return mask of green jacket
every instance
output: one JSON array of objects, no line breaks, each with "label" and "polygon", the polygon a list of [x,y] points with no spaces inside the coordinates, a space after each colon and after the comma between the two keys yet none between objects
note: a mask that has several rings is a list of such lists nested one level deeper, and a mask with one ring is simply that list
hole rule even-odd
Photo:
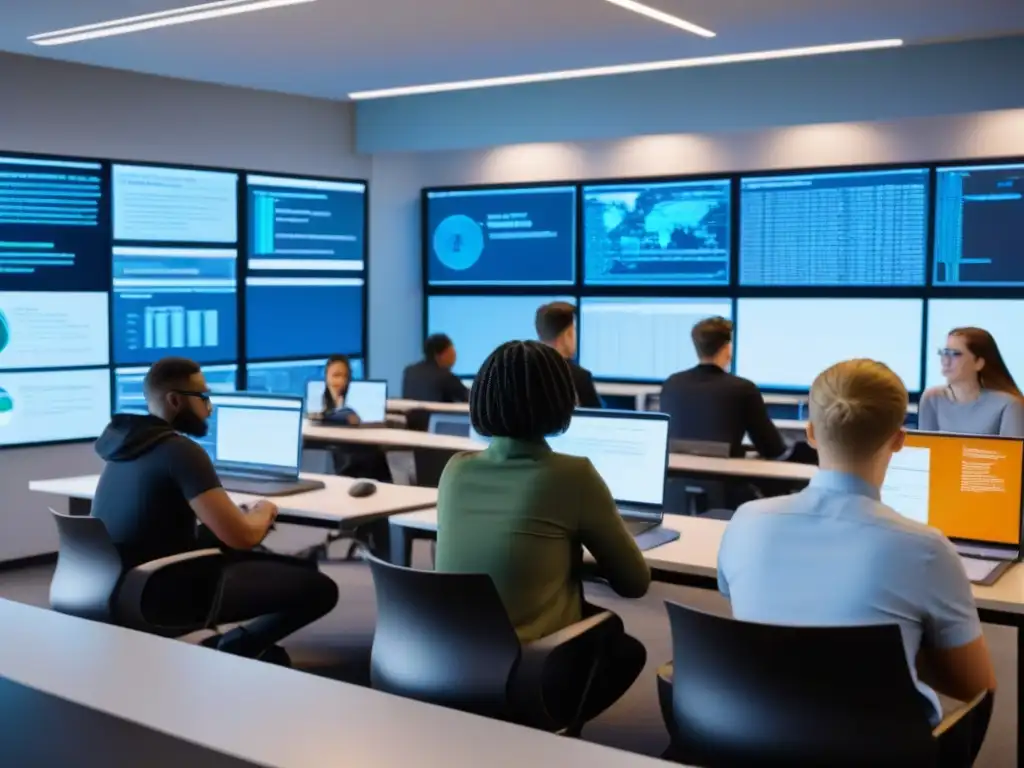
[{"label": "green jacket", "polygon": [[637,545],[624,526],[607,486],[588,459],[554,453],[544,441],[532,442],[496,437],[485,451],[457,455],[447,464],[439,485],[436,569],[441,572],[490,574],[518,633],[523,642],[541,638],[582,619],[581,565],[584,545],[595,558],[600,573],[617,593],[626,597],[642,597],[650,586],[650,571]]}]

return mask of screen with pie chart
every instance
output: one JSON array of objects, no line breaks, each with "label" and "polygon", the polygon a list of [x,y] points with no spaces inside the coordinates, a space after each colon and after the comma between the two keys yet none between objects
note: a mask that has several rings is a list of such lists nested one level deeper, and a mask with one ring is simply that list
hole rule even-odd
[{"label": "screen with pie chart", "polygon": [[522,285],[570,285],[575,282],[576,190],[574,186],[541,186],[434,190],[426,192],[428,279],[431,285],[503,286]]}]

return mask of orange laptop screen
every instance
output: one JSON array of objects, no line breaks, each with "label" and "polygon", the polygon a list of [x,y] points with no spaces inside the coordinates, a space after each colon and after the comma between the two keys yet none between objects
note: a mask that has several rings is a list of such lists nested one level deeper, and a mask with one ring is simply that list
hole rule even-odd
[{"label": "orange laptop screen", "polygon": [[998,544],[1019,545],[1021,540],[1022,493],[1022,470],[1024,466],[1024,441],[1017,439],[914,432],[908,432],[905,449],[893,456],[882,490],[882,501],[905,516],[940,529],[948,538]]}]

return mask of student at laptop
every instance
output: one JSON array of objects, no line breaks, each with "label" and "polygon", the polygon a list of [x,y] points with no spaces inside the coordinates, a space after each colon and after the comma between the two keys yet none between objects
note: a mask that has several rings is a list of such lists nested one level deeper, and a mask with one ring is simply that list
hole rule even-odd
[{"label": "student at laptop", "polygon": [[[393,479],[385,452],[378,446],[366,445],[336,445],[330,447],[336,474],[351,477],[375,479],[380,482],[391,483]],[[359,414],[353,409],[346,406],[346,399],[351,381],[351,364],[349,358],[342,353],[329,356],[325,369],[325,387],[322,404],[322,412],[324,417],[337,423],[342,420],[353,426],[357,426],[362,422]]]},{"label": "student at laptop", "polygon": [[[494,438],[485,451],[455,455],[444,470],[438,490],[438,534],[436,569],[443,572],[486,573],[492,578],[521,640],[537,640],[581,620],[591,610],[584,602],[580,568],[584,546],[593,554],[601,573],[617,593],[627,598],[645,595],[652,577],[643,556],[622,522],[609,489],[588,459],[553,453],[544,437],[566,431],[575,406],[575,393],[567,364],[554,349],[536,342],[515,342],[500,345],[484,362],[472,388],[470,410],[472,425],[480,435]],[[631,686],[645,665],[645,647],[621,629],[609,642],[609,663],[601,670],[591,689],[594,715],[612,704]]]},{"label": "student at laptop", "polygon": [[328,358],[325,368],[325,387],[322,402],[322,415],[335,421],[343,420],[353,426],[357,426],[361,421],[359,415],[352,409],[347,407],[345,402],[351,380],[351,364],[347,355],[341,354],[335,354]]},{"label": "student at laptop", "polygon": [[[235,575],[217,617],[218,623],[247,622],[221,638],[218,648],[239,655],[280,659],[283,653],[274,644],[331,611],[339,599],[336,583],[302,560],[249,551],[265,538],[277,515],[277,507],[269,501],[259,501],[247,509],[239,509],[224,490],[208,454],[189,436],[202,437],[207,433],[210,411],[209,389],[199,366],[189,359],[169,357],[156,362],[146,375],[144,386],[148,415],[116,414],[94,446],[105,462],[92,506],[92,515],[103,521],[120,554],[125,568],[200,548],[197,520],[225,547],[224,576]],[[214,597],[212,593],[184,583],[181,597],[189,595],[193,616],[206,617]]]},{"label": "student at laptop", "polygon": [[936,691],[964,702],[997,684],[967,577],[952,544],[938,531],[905,518],[880,502],[880,489],[893,453],[902,449],[908,394],[901,380],[885,365],[868,360],[851,360],[834,365],[816,378],[810,392],[809,438],[818,448],[821,467],[806,490],[791,496],[756,501],[740,507],[727,528],[718,555],[719,590],[730,599],[736,619],[781,625],[833,626],[892,623],[900,626],[909,667],[933,722],[942,716]]},{"label": "student at laptop", "polygon": [[539,340],[555,349],[567,361],[578,400],[578,406],[582,408],[602,408],[603,404],[597,392],[591,372],[575,362],[578,346],[574,305],[564,302],[553,302],[542,306],[538,309],[535,318],[535,325]]},{"label": "student at laptop", "polygon": [[712,317],[700,321],[692,329],[691,336],[699,361],[696,367],[674,374],[664,383],[660,398],[660,410],[670,415],[670,438],[725,443],[730,446],[730,455],[742,458],[744,436],[748,434],[758,454],[767,459],[779,459],[787,450],[787,445],[769,415],[761,392],[753,382],[731,374],[733,324],[723,317]]},{"label": "student at laptop", "polygon": [[405,370],[403,376],[402,397],[406,399],[427,402],[446,402],[463,403],[468,401],[469,393],[466,387],[452,371],[457,359],[454,344],[446,334],[434,334],[427,338],[424,344],[424,360],[409,366]]},{"label": "student at laptop", "polygon": [[1024,400],[991,334],[981,328],[963,327],[952,330],[947,338],[945,347],[939,350],[942,373],[948,384],[929,389],[923,393],[919,405],[919,428],[924,431],[936,431],[970,434],[1024,437]]}]

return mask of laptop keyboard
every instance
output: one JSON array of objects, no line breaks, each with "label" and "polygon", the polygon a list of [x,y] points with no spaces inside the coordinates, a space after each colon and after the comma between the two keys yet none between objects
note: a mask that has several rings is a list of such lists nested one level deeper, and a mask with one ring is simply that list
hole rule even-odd
[{"label": "laptop keyboard", "polygon": [[1002,564],[1002,561],[997,561],[960,556],[960,559],[964,567],[970,581],[975,583],[983,581],[998,567]]}]

